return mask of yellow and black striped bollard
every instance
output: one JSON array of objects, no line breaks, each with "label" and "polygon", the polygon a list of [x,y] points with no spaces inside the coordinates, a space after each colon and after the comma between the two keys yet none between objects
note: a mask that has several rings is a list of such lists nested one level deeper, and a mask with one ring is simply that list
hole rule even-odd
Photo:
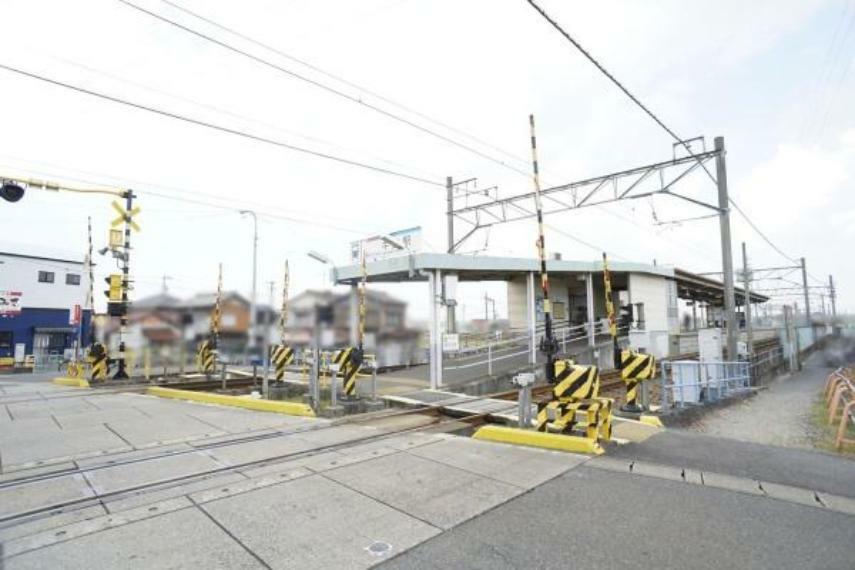
[{"label": "yellow and black striped bollard", "polygon": [[352,397],[356,395],[357,391],[357,377],[362,365],[362,356],[361,351],[357,348],[350,347],[335,351],[333,358],[333,363],[339,365],[339,372],[343,383],[345,396]]},{"label": "yellow and black striped bollard", "polygon": [[560,400],[580,400],[598,397],[600,381],[598,367],[578,365],[569,360],[557,360],[555,364],[555,385],[553,389],[553,398]]},{"label": "yellow and black striped bollard", "polygon": [[88,360],[90,365],[91,375],[91,380],[96,381],[105,380],[108,370],[108,357],[106,348],[103,343],[95,342],[90,347],[88,353]]},{"label": "yellow and black striped bollard", "polygon": [[655,359],[653,355],[640,353],[630,350],[623,350],[620,355],[621,361],[621,377],[626,385],[626,403],[620,410],[632,413],[639,413],[643,412],[643,408],[638,403],[639,396],[638,395],[640,385],[643,381],[651,379],[655,373]]},{"label": "yellow and black striped bollard", "polygon": [[283,381],[285,374],[286,367],[292,363],[294,359],[294,351],[290,346],[284,345],[275,345],[271,347],[271,362],[273,363],[275,371],[275,376],[277,381]]},{"label": "yellow and black striped bollard", "polygon": [[213,349],[212,344],[209,340],[204,340],[198,344],[196,358],[197,370],[202,373],[209,375],[215,373],[215,365],[216,355]]}]

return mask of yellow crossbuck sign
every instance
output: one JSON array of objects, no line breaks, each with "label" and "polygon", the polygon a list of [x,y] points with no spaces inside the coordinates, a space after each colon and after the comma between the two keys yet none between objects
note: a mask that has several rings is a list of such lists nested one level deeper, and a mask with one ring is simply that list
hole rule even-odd
[{"label": "yellow crossbuck sign", "polygon": [[129,210],[125,210],[117,201],[113,201],[111,205],[117,212],[120,215],[111,222],[111,226],[114,227],[126,222],[130,225],[130,227],[136,231],[140,231],[140,226],[132,218],[141,212],[140,206],[136,206]]}]

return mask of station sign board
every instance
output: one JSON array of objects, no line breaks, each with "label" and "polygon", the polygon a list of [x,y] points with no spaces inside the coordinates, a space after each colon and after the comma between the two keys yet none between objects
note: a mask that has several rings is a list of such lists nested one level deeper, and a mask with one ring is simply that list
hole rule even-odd
[{"label": "station sign board", "polygon": [[383,235],[375,236],[358,241],[351,242],[351,261],[357,265],[360,261],[360,247],[364,248],[366,262],[374,261],[419,252],[423,248],[422,228],[418,226],[393,232]]}]

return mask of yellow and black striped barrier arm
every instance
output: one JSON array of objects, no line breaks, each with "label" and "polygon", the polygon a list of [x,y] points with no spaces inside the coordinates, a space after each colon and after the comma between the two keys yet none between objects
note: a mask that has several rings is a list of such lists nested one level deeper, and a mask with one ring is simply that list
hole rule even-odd
[{"label": "yellow and black striped barrier arm", "polygon": [[293,349],[289,346],[285,345],[275,345],[271,347],[271,353],[270,358],[275,370],[275,376],[277,381],[283,381],[285,376],[286,367],[293,363],[295,354]]}]

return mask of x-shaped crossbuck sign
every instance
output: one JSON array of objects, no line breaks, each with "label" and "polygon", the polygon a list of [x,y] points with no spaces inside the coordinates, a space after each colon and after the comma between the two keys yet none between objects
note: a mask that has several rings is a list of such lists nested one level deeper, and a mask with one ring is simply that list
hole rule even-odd
[{"label": "x-shaped crossbuck sign", "polygon": [[141,210],[139,206],[134,207],[130,210],[126,210],[116,201],[112,201],[112,206],[118,213],[120,215],[111,222],[111,227],[115,227],[125,222],[129,224],[131,228],[136,231],[140,231],[140,227],[133,219],[134,216],[138,214]]}]

